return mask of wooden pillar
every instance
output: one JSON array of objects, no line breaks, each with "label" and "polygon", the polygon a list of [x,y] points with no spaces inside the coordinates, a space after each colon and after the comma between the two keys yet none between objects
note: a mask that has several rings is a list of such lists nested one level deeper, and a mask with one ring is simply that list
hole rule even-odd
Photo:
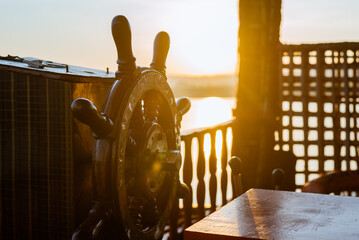
[{"label": "wooden pillar", "polygon": [[272,171],[270,160],[268,157],[273,150],[274,144],[274,131],[279,109],[278,91],[279,87],[278,73],[279,69],[278,53],[279,39],[279,32],[281,16],[281,0],[240,0],[239,3],[239,52],[238,67],[239,71],[237,93],[237,107],[232,113],[238,120],[233,129],[234,134],[233,141],[233,150],[232,155],[238,156],[242,159],[243,169],[243,182],[245,190],[251,187],[262,187],[262,183],[266,181],[262,176],[264,172]]}]

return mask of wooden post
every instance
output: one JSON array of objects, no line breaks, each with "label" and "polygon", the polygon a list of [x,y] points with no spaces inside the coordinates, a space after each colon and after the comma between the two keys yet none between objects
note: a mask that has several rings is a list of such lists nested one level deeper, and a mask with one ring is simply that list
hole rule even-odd
[{"label": "wooden post", "polygon": [[239,71],[237,93],[237,106],[232,114],[237,118],[237,122],[233,129],[234,134],[233,139],[232,155],[238,156],[242,159],[243,167],[243,183],[248,183],[243,187],[246,189],[253,187],[260,187],[266,180],[262,178],[263,172],[269,172],[269,176],[272,171],[270,161],[268,154],[273,151],[274,143],[274,131],[279,109],[278,91],[279,87],[278,71],[279,69],[278,53],[279,39],[279,31],[281,16],[281,0],[240,0],[239,7],[239,19],[240,23],[239,34],[239,56],[238,65]]}]

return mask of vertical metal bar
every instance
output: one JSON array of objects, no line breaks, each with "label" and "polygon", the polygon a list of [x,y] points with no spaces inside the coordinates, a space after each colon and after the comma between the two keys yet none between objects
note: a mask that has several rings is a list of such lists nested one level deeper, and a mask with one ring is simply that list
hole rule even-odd
[{"label": "vertical metal bar", "polygon": [[28,169],[27,167],[28,175],[28,212],[29,210],[28,217],[28,223],[29,239],[32,239],[32,187],[31,176],[32,178],[31,171],[31,113],[30,84],[30,76],[26,74],[26,84],[27,88],[26,91],[27,97],[26,101],[27,107],[27,153]]},{"label": "vertical metal bar", "polygon": [[16,199],[15,178],[15,162],[16,160],[15,156],[16,146],[15,136],[16,138],[15,125],[15,110],[16,112],[15,105],[15,87],[14,72],[11,72],[11,111],[12,117],[11,115],[12,123],[12,147],[11,152],[12,152],[11,156],[12,158],[11,162],[12,166],[12,216],[13,214],[12,222],[13,238],[16,239],[16,227],[15,229],[16,223]]},{"label": "vertical metal bar", "polygon": [[[4,111],[5,105],[3,101],[6,101],[6,97],[2,96],[2,98],[0,98],[0,212],[2,213],[0,216],[0,239],[4,238],[3,237],[2,235],[3,231],[3,216],[4,214],[3,209],[3,205],[2,200],[4,196],[3,197],[2,188],[2,183],[3,172],[2,164],[3,166],[3,161],[5,161],[2,157],[3,153],[2,146],[2,135],[3,127],[2,129],[3,122],[1,121],[4,121],[6,119],[2,111]],[[5,93],[5,88],[3,81],[4,83],[6,80],[4,75],[5,75],[3,71],[0,71],[0,81],[1,79],[0,85],[0,93],[2,89]],[[3,93],[4,96],[6,94],[4,93]]]},{"label": "vertical metal bar", "polygon": [[302,66],[301,67],[302,71],[301,80],[301,84],[303,111],[303,123],[304,139],[303,143],[304,147],[304,158],[305,166],[304,171],[305,177],[304,182],[308,181],[308,130],[309,132],[308,123],[309,119],[308,108],[308,100],[309,96],[308,91],[308,79],[309,75],[308,68],[308,51],[307,49],[303,49],[301,53],[302,58],[301,61]]},{"label": "vertical metal bar", "polygon": [[71,88],[71,84],[63,81],[64,95],[64,106],[65,136],[65,149],[66,153],[65,157],[66,165],[65,163],[66,174],[65,172],[66,178],[65,177],[66,185],[66,203],[69,205],[66,209],[66,222],[68,227],[66,227],[67,235],[70,236],[73,230],[71,226],[75,225],[74,224],[74,218],[71,217],[74,209],[73,184],[73,172],[72,145],[73,147],[72,140],[72,125],[71,110],[70,108],[72,100]]},{"label": "vertical metal bar", "polygon": [[289,133],[288,140],[289,150],[290,152],[293,148],[293,112],[292,108],[293,102],[294,82],[295,82],[294,77],[294,66],[295,68],[293,61],[294,57],[294,53],[292,49],[291,51],[290,49],[289,54],[290,61],[289,66],[288,85],[288,92],[289,90],[288,99],[289,106],[288,115],[289,119],[288,130],[288,135]]},{"label": "vertical metal bar", "polygon": [[317,134],[318,138],[318,156],[319,172],[323,172],[324,170],[324,155],[325,157],[324,150],[324,116],[325,118],[324,109],[324,96],[323,85],[325,84],[324,73],[324,66],[325,62],[324,56],[324,52],[322,49],[318,49],[317,54],[317,64],[316,69],[317,73],[316,80],[316,86],[317,108],[318,113],[317,111],[318,126],[317,124],[318,130],[317,128],[318,132]]},{"label": "vertical metal bar", "polygon": [[279,82],[278,86],[279,90],[278,107],[279,115],[280,119],[279,121],[277,131],[278,129],[278,142],[279,150],[283,150],[283,109],[282,105],[283,101],[283,91],[284,87],[283,86],[284,78],[282,70],[284,68],[283,61],[284,52],[282,48],[278,51],[279,57],[279,66],[278,70],[279,74]]},{"label": "vertical metal bar", "polygon": [[52,214],[51,207],[51,192],[50,171],[50,146],[51,142],[50,133],[50,112],[49,91],[49,80],[47,77],[45,81],[46,83],[46,135],[47,141],[46,152],[46,159],[47,183],[47,203],[48,209],[47,213],[48,223],[48,235],[49,239],[51,239],[52,233],[52,229],[51,212]]},{"label": "vertical metal bar", "polygon": [[340,170],[341,166],[340,161],[340,155],[341,143],[340,134],[341,130],[340,123],[341,112],[340,111],[341,97],[340,80],[339,82],[338,70],[337,66],[335,63],[335,57],[334,55],[335,49],[331,49],[332,51],[332,94],[333,100],[332,98],[333,104],[333,131],[334,139],[333,143],[334,153],[334,169],[336,170]]},{"label": "vertical metal bar", "polygon": [[345,106],[345,118],[346,122],[345,127],[345,146],[346,150],[345,155],[346,169],[349,170],[350,168],[350,121],[351,117],[350,110],[350,101],[349,86],[348,73],[347,58],[347,54],[346,49],[342,50],[343,56],[343,68],[342,66],[343,74],[344,86]]},{"label": "vertical metal bar", "polygon": [[358,167],[359,159],[359,155],[358,146],[359,148],[358,141],[358,137],[357,135],[359,126],[358,119],[359,115],[357,111],[357,106],[359,106],[358,98],[359,96],[358,92],[359,86],[359,75],[357,72],[358,67],[357,58],[357,53],[356,49],[353,49],[353,63],[352,67],[353,71],[353,88],[354,86],[353,93],[354,93],[353,100],[354,98],[353,107],[354,105],[353,113],[355,117],[354,118],[354,127],[353,131],[354,135],[354,141],[356,149],[355,161],[356,161]]}]

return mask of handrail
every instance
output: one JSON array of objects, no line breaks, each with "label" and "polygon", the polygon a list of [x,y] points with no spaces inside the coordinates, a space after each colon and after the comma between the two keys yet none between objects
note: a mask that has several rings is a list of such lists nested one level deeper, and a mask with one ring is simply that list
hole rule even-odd
[{"label": "handrail", "polygon": [[232,125],[236,120],[237,119],[233,118],[232,119],[215,125],[207,127],[204,127],[192,129],[186,130],[182,132],[181,131],[181,135],[182,139],[188,137],[192,136],[192,137],[197,135],[198,134],[202,134],[202,133],[206,134],[209,133],[214,130],[217,129],[217,130],[221,128],[226,128],[229,126],[227,125]]},{"label": "handrail", "polygon": [[[222,198],[221,206],[227,204],[227,190],[228,182],[227,165],[228,159],[227,136],[228,128],[232,128],[235,121],[235,119],[230,120],[213,126],[192,129],[182,132],[181,139],[184,144],[184,159],[182,171],[184,184],[187,184],[190,190],[190,196],[184,200],[183,208],[185,215],[185,225],[190,226],[193,222],[202,219],[207,213],[205,205],[206,195],[206,185],[209,184],[209,197],[210,203],[209,212],[215,211],[218,206],[216,199],[217,195],[217,189],[218,181],[220,181],[220,186]],[[206,134],[210,134],[211,149],[208,164],[206,164],[205,155],[204,139]],[[217,173],[217,160],[218,162],[216,152],[220,150],[221,152],[221,177],[217,180],[216,171]],[[192,159],[192,142],[195,137],[198,142],[198,155],[196,159]],[[222,131],[222,144],[221,149],[216,149],[216,139],[217,131]],[[192,184],[194,170],[196,170],[196,174],[198,182],[195,190]],[[205,182],[206,167],[208,167],[210,175],[209,178],[209,182]],[[193,194],[194,190],[196,193],[197,207],[194,207]],[[196,217],[193,219],[194,214]]]}]

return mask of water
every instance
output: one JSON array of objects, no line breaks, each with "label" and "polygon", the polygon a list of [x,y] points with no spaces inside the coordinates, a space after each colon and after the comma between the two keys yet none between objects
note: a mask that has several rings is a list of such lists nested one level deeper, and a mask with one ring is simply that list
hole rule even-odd
[{"label": "water", "polygon": [[233,97],[224,98],[214,97],[207,97],[205,98],[190,98],[191,102],[191,108],[187,114],[183,118],[182,122],[181,131],[185,131],[191,129],[210,126],[232,119],[232,109],[235,105],[235,98]]}]

